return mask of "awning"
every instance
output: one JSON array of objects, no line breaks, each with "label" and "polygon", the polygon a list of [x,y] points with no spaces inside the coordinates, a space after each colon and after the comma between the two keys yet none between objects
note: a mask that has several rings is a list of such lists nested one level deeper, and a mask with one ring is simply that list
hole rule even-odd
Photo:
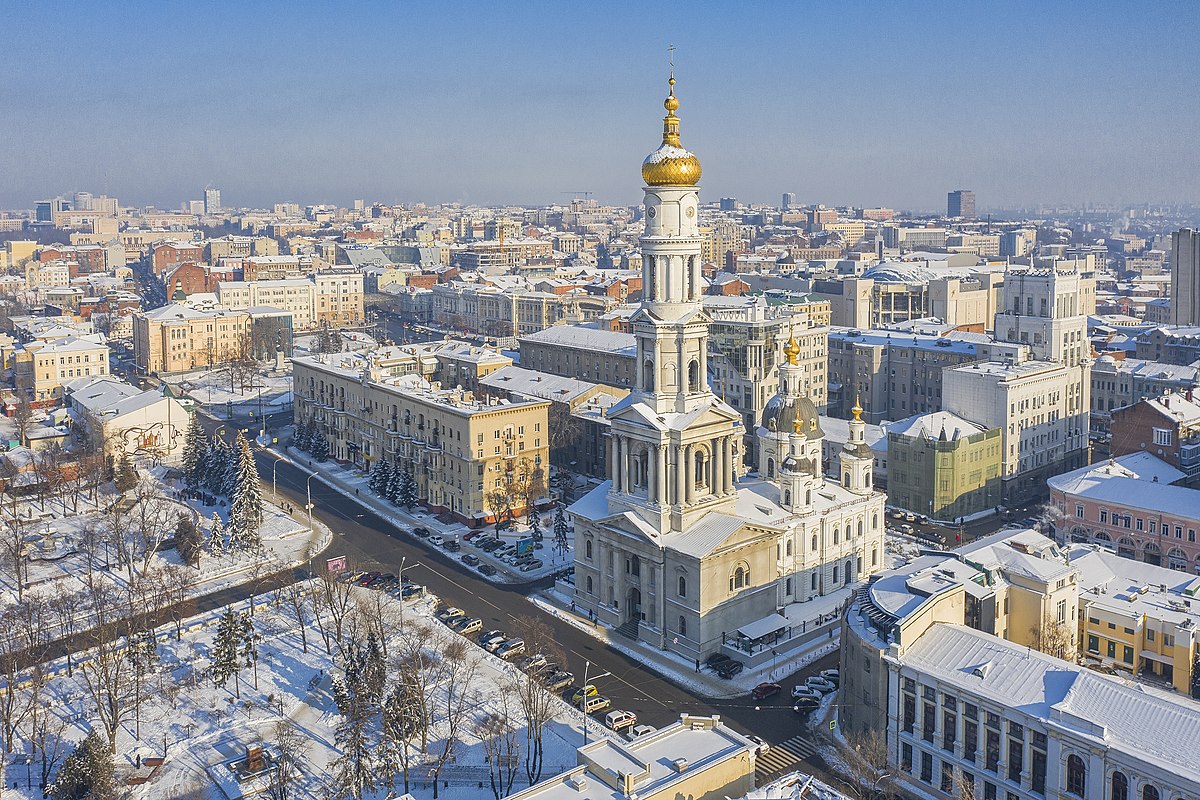
[{"label": "awning", "polygon": [[1161,663],[1167,665],[1174,666],[1174,659],[1170,657],[1159,654],[1149,650],[1140,650],[1140,657]]},{"label": "awning", "polygon": [[787,627],[792,623],[786,618],[776,612],[761,619],[741,627],[736,631],[739,635],[749,640],[757,640]]}]

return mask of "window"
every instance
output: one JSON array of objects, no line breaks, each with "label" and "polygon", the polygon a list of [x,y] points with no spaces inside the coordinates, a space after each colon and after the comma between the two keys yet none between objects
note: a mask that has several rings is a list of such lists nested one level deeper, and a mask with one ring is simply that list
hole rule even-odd
[{"label": "window", "polygon": [[985,732],[985,768],[992,772],[997,772],[998,768],[1000,753],[1000,735],[998,731],[988,728]]},{"label": "window", "polygon": [[1110,800],[1129,800],[1128,795],[1128,779],[1121,771],[1115,771],[1112,776],[1111,783]]},{"label": "window", "polygon": [[1021,774],[1023,766],[1023,740],[1010,738],[1008,745],[1008,779],[1013,782],[1019,784],[1021,780]]},{"label": "window", "polygon": [[744,588],[749,586],[749,578],[750,580],[749,569],[745,565],[739,564],[730,578],[729,584],[731,592]]},{"label": "window", "polygon": [[903,729],[905,733],[912,734],[915,726],[916,701],[915,696],[906,693],[903,698],[902,717]]},{"label": "window", "polygon": [[678,579],[678,596],[686,598],[687,596],[687,582],[685,576],[680,576]]},{"label": "window", "polygon": [[956,737],[957,717],[953,711],[945,710],[943,713],[942,748],[953,753]]},{"label": "window", "polygon": [[586,590],[588,594],[594,594],[593,587],[593,580],[591,576],[586,577]]},{"label": "window", "polygon": [[984,786],[983,800],[997,800],[997,788],[995,784],[985,781]]},{"label": "window", "polygon": [[1153,428],[1153,444],[1159,446],[1171,446],[1172,440],[1172,432],[1170,429],[1160,428]]},{"label": "window", "polygon": [[680,635],[686,636],[687,632],[686,620],[684,616],[680,615],[678,619],[678,631]]},{"label": "window", "polygon": [[963,759],[975,763],[978,744],[978,724],[973,715],[968,714],[964,721]]},{"label": "window", "polygon": [[815,552],[818,548],[818,537],[814,534],[811,539],[811,550]]},{"label": "window", "polygon": [[901,749],[901,763],[902,769],[906,772],[911,773],[913,766],[913,749],[911,744],[903,743]]},{"label": "window", "polygon": [[924,783],[932,783],[933,763],[932,754],[927,752],[922,751],[921,756],[921,773],[920,778]]},{"label": "window", "polygon": [[1107,510],[1101,509],[1099,513],[1099,522],[1103,523],[1107,523],[1108,519],[1108,514]]},{"label": "window", "polygon": [[585,541],[585,555],[588,560],[593,559],[593,543],[590,539]]},{"label": "window", "polygon": [[1045,734],[1035,732],[1032,736],[1031,781],[1032,792],[1045,795],[1045,788],[1047,764],[1047,738]]},{"label": "window", "polygon": [[1142,800],[1160,800],[1160,794],[1156,787],[1149,784],[1144,784],[1142,791]]},{"label": "window", "polygon": [[941,771],[940,788],[942,792],[950,792],[953,787],[953,783],[954,777],[952,764],[946,761],[942,761],[941,766]]},{"label": "window", "polygon": [[1076,505],[1076,517],[1080,518],[1084,518],[1084,507],[1081,505]]},{"label": "window", "polygon": [[923,702],[922,727],[922,737],[926,742],[934,743],[935,721],[935,705],[930,702]]},{"label": "window", "polygon": [[1067,760],[1066,791],[1079,797],[1084,797],[1086,792],[1086,768],[1083,760],[1079,755],[1071,754]]}]

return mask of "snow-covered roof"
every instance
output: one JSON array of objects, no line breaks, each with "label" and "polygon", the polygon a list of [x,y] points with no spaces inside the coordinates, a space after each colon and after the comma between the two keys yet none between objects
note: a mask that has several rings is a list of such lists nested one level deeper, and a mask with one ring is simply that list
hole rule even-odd
[{"label": "snow-covered roof", "polygon": [[1131,684],[958,624],[938,623],[906,648],[902,664],[946,687],[951,686],[996,703],[1000,707],[1018,709],[1049,727],[1067,731],[1074,737],[1090,740],[1098,747],[1123,753],[1161,768],[1169,767],[1178,777],[1192,785],[1191,795],[1200,789],[1200,715],[1193,704],[1141,684]]},{"label": "snow-covered roof", "polygon": [[519,396],[531,397],[569,404],[598,388],[596,384],[572,378],[549,374],[514,366],[506,366],[479,380],[480,385]]},{"label": "snow-covered roof", "polygon": [[938,411],[913,416],[890,424],[887,433],[912,438],[922,438],[934,440],[954,441],[960,438],[966,438],[984,432],[985,428],[947,411]]},{"label": "snow-covered roof", "polygon": [[637,352],[636,337],[631,334],[573,325],[557,325],[520,338],[522,342],[527,342],[584,349],[635,357]]}]

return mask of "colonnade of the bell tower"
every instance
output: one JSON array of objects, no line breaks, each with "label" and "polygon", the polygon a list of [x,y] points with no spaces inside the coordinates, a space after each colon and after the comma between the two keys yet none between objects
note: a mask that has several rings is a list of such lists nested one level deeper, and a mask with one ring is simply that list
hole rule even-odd
[{"label": "colonnade of the bell tower", "polygon": [[725,434],[688,442],[649,443],[626,435],[613,435],[609,442],[609,457],[614,491],[643,498],[649,503],[661,506],[687,506],[709,496],[722,497],[732,495],[735,491],[733,476],[736,456],[735,434]]}]

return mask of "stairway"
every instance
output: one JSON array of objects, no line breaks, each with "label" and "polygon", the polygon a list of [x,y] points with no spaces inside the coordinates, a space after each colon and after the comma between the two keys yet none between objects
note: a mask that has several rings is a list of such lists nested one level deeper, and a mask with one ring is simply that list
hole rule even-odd
[{"label": "stairway", "polygon": [[634,640],[638,640],[638,619],[631,619],[613,629],[617,633],[630,639]]}]

